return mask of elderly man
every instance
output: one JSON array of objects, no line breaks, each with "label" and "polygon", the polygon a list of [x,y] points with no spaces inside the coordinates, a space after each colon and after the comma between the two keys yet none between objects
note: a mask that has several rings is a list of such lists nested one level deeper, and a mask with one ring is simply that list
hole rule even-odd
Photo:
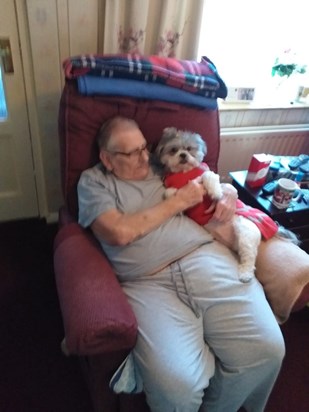
[{"label": "elderly man", "polygon": [[[238,282],[236,258],[227,248],[212,239],[209,233],[182,213],[202,200],[204,190],[198,181],[190,182],[170,198],[164,199],[165,189],[160,175],[150,163],[145,139],[138,126],[133,120],[115,117],[103,125],[98,136],[100,163],[82,174],[78,185],[79,207],[79,221],[82,226],[91,228],[109,259],[137,318],[139,329],[138,339],[133,354],[136,372],[142,381],[148,404],[152,412],[237,412],[242,405],[249,412],[262,412],[280,369],[284,353],[284,342],[276,320],[265,298],[262,287],[256,279],[246,284]],[[237,194],[230,185],[223,185],[224,196],[215,206],[214,218],[222,222],[227,221],[234,215]]]}]

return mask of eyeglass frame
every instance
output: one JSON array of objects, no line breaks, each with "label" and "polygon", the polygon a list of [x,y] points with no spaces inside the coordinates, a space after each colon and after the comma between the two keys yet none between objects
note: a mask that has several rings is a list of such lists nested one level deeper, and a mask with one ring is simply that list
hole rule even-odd
[{"label": "eyeglass frame", "polygon": [[135,149],[129,152],[116,151],[112,151],[105,149],[106,152],[111,154],[114,155],[122,155],[126,157],[131,159],[136,156],[136,158],[140,158],[143,152],[144,153],[146,150],[148,153],[147,143],[145,143],[142,147]]}]

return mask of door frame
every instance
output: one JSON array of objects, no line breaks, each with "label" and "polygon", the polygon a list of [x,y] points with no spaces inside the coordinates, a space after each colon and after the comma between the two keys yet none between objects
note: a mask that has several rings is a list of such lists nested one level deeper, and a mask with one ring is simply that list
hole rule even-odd
[{"label": "door frame", "polygon": [[21,59],[24,79],[26,100],[26,104],[28,115],[30,139],[32,148],[34,171],[34,178],[36,183],[38,208],[40,217],[49,220],[54,220],[55,217],[51,218],[49,216],[48,203],[47,204],[45,177],[41,142],[39,128],[39,121],[36,103],[36,96],[34,84],[34,75],[32,65],[30,41],[26,8],[26,1],[14,0],[18,28]]}]

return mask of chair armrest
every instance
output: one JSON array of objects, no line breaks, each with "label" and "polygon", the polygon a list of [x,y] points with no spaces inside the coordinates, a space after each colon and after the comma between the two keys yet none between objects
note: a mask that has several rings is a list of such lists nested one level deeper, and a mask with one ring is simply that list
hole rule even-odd
[{"label": "chair armrest", "polygon": [[309,255],[297,246],[288,241],[274,237],[267,241],[262,241],[260,245],[256,263],[256,276],[263,286],[267,298],[279,322],[282,323],[288,319],[291,312],[301,309],[309,300]]},{"label": "chair armrest", "polygon": [[91,355],[100,353],[130,349],[135,345],[137,333],[137,323],[132,310],[110,265],[94,237],[75,222],[67,224],[60,228],[54,243],[54,267],[56,279],[56,283],[64,325],[66,344],[69,353],[81,355]]}]

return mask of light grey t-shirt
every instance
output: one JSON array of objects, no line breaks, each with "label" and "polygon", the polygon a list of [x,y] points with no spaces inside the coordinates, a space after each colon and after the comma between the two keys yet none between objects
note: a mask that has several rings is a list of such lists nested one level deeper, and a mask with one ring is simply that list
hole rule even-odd
[{"label": "light grey t-shirt", "polygon": [[[156,229],[126,246],[114,246],[100,240],[101,245],[114,268],[116,273],[120,280],[126,280],[153,273],[179,258],[189,253],[201,245],[212,241],[212,237],[207,231],[183,214],[179,214],[170,219]],[[160,177],[151,170],[146,179],[137,181],[119,179],[111,173],[105,171],[100,163],[95,166],[83,172],[78,185],[79,213],[79,223],[84,227],[88,227],[101,214],[115,208],[124,213],[133,213],[154,206],[162,201],[165,189]]]}]

